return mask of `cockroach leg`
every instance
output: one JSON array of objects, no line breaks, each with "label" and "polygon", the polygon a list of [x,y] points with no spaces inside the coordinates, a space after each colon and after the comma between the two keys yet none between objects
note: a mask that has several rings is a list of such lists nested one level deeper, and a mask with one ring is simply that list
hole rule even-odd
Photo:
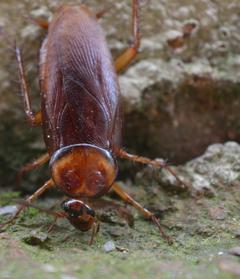
[{"label": "cockroach leg", "polygon": [[20,185],[23,174],[27,172],[37,168],[41,166],[47,162],[48,160],[49,162],[50,157],[48,153],[44,154],[42,156],[30,163],[28,163],[22,166],[19,170],[17,174],[16,180],[17,184],[17,186],[21,186]]},{"label": "cockroach leg", "polygon": [[115,68],[117,72],[118,73],[124,70],[133,60],[136,56],[140,45],[140,35],[139,28],[140,30],[139,17],[139,0],[132,0],[132,32],[134,41],[133,42],[132,46],[127,49],[116,59],[115,64]]},{"label": "cockroach leg", "polygon": [[172,241],[170,237],[166,235],[157,217],[151,212],[142,206],[136,201],[119,186],[118,184],[114,183],[112,186],[112,188],[118,196],[119,196],[126,202],[131,205],[144,215],[144,217],[150,220],[158,227],[159,231],[164,239],[169,243],[173,242]]},{"label": "cockroach leg", "polygon": [[51,216],[54,218],[53,222],[49,228],[48,227],[47,233],[49,233],[53,230],[54,226],[59,218],[67,218],[67,216],[65,212],[63,211],[58,211],[56,212],[50,209],[40,207],[40,206],[32,204],[31,202],[31,204],[25,200],[20,200],[16,199],[16,202],[18,202],[22,205],[26,205],[24,206],[29,207],[35,208],[39,211]]},{"label": "cockroach leg", "polygon": [[36,24],[40,27],[47,30],[49,26],[49,24],[46,20],[38,18],[39,19],[33,19],[33,20],[35,23]]},{"label": "cockroach leg", "polygon": [[25,75],[24,70],[22,58],[20,49],[17,47],[15,47],[16,57],[17,59],[19,76],[21,87],[21,91],[23,100],[24,108],[28,122],[33,126],[36,126],[41,124],[42,122],[42,117],[41,112],[34,114],[32,110],[30,98],[29,93],[28,86]]},{"label": "cockroach leg", "polygon": [[55,216],[53,221],[49,228],[48,227],[47,233],[50,234],[52,232],[55,225],[57,221],[58,217]]},{"label": "cockroach leg", "polygon": [[[52,232],[54,227],[55,226],[58,219],[61,218],[65,218],[66,216],[64,213],[60,212],[51,212],[50,214],[53,215],[54,219],[52,223],[48,229],[47,232],[48,234]],[[49,214],[48,212],[46,213]]]},{"label": "cockroach leg", "polygon": [[112,5],[108,5],[110,6],[106,7],[98,12],[96,14],[96,18],[99,19],[101,18],[111,9]]},{"label": "cockroach leg", "polygon": [[55,185],[52,179],[50,179],[41,187],[36,191],[29,197],[26,199],[25,203],[20,206],[17,211],[12,218],[11,218],[6,222],[2,224],[0,224],[0,228],[1,228],[8,224],[13,223],[14,219],[15,221],[18,216],[19,216],[22,211],[26,209],[26,207],[30,204],[40,196],[47,190],[51,188]]},{"label": "cockroach leg", "polygon": [[37,25],[42,28],[47,30],[49,26],[49,23],[45,20],[41,18],[33,18],[33,17],[29,15],[24,17],[28,20],[29,20],[36,25]]},{"label": "cockroach leg", "polygon": [[153,213],[151,217],[149,217],[153,223],[154,224],[157,226],[162,236],[168,243],[168,244],[172,244],[173,243],[173,239],[165,233],[160,223],[158,218],[157,218]]},{"label": "cockroach leg", "polygon": [[163,168],[165,169],[174,176],[177,181],[182,188],[187,190],[190,191],[192,187],[187,182],[180,179],[177,173],[169,166],[164,162],[158,159],[152,160],[148,158],[131,154],[128,153],[122,149],[121,148],[118,152],[118,156],[121,158],[123,158],[131,161],[138,162],[143,164],[150,165],[156,168]]},{"label": "cockroach leg", "polygon": [[100,223],[97,221],[96,221],[93,223],[91,237],[89,243],[90,247],[92,245],[95,237],[99,231],[100,227]]},{"label": "cockroach leg", "polygon": [[118,214],[120,218],[124,219],[130,227],[133,227],[134,225],[134,220],[133,216],[129,210],[125,207],[119,207],[117,211]]},{"label": "cockroach leg", "polygon": [[47,190],[54,187],[55,184],[54,183],[52,179],[49,179],[49,180],[45,182],[43,186],[41,187],[36,191],[29,197],[27,198],[26,203],[29,204],[33,202],[34,201]]}]

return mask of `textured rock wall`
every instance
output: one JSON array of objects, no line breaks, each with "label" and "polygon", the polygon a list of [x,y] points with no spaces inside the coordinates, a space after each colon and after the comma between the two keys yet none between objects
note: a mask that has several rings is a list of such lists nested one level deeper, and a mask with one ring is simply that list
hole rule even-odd
[{"label": "textured rock wall", "polygon": [[[124,98],[125,126],[124,144],[129,150],[147,155],[168,158],[173,162],[183,162],[202,153],[205,148],[212,142],[223,142],[229,139],[238,141],[240,137],[240,126],[238,116],[239,105],[240,71],[239,33],[240,27],[240,6],[238,0],[166,1],[150,0],[141,2],[141,33],[142,39],[141,50],[135,62],[120,78],[120,82]],[[39,130],[28,127],[25,121],[21,102],[14,54],[10,48],[6,38],[11,42],[16,38],[18,44],[23,50],[24,59],[35,110],[39,109],[39,94],[37,74],[38,50],[45,32],[25,18],[29,15],[36,17],[51,18],[51,12],[61,3],[69,3],[69,1],[52,1],[48,0],[34,1],[0,1],[0,25],[4,31],[0,44],[0,55],[1,59],[0,70],[0,151],[1,170],[0,170],[1,184],[5,186],[12,184],[15,172],[20,164],[44,152],[44,147]],[[115,57],[131,43],[130,24],[130,0],[110,1],[84,1],[96,11],[101,10],[105,7],[112,6],[101,22],[106,31],[110,47]],[[41,173],[36,172],[30,181],[41,180]],[[71,1],[76,4],[82,1]]]}]

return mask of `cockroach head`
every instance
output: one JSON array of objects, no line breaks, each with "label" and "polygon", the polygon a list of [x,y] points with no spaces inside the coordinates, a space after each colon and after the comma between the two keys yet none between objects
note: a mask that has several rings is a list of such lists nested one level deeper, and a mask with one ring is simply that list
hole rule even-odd
[{"label": "cockroach head", "polygon": [[71,217],[77,217],[85,215],[83,214],[88,215],[94,217],[95,217],[95,213],[93,209],[91,209],[88,205],[84,204],[81,200],[73,199],[68,199],[64,201],[61,204],[62,209]]},{"label": "cockroach head", "polygon": [[50,163],[52,178],[58,187],[67,195],[71,197],[94,197],[105,194],[108,191],[115,179],[117,174],[117,166],[115,161],[108,151],[90,144],[76,144],[61,148],[53,154]]}]

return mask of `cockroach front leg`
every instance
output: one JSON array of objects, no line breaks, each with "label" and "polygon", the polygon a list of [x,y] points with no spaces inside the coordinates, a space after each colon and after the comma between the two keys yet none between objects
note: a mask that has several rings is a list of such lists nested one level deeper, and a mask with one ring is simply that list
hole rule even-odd
[{"label": "cockroach front leg", "polygon": [[58,212],[46,211],[46,214],[52,215],[54,219],[52,223],[49,228],[48,227],[47,233],[51,233],[53,231],[54,227],[56,224],[58,219],[61,218],[66,218],[66,214],[64,212],[60,211]]},{"label": "cockroach front leg", "polygon": [[133,61],[137,54],[140,44],[139,19],[139,0],[132,0],[132,32],[134,41],[133,42],[132,46],[127,49],[116,59],[115,64],[115,68],[117,72],[118,73],[122,71]]},{"label": "cockroach front leg", "polygon": [[93,243],[94,239],[98,233],[100,228],[100,224],[99,221],[95,221],[93,224],[91,235],[91,237],[89,243],[90,247]]},{"label": "cockroach front leg", "polygon": [[121,149],[117,152],[117,155],[121,158],[123,158],[131,161],[138,162],[143,164],[150,165],[156,168],[163,168],[165,169],[174,176],[177,181],[182,188],[187,190],[190,191],[192,187],[187,182],[180,179],[178,175],[172,168],[162,161],[158,159],[152,160],[148,158],[131,154],[130,154],[125,151]]},{"label": "cockroach front leg", "polygon": [[118,196],[120,196],[123,200],[131,205],[135,208],[140,212],[142,213],[144,217],[152,221],[158,228],[162,236],[169,244],[172,243],[172,239],[168,236],[165,233],[157,217],[151,212],[143,207],[121,188],[118,184],[114,183],[112,186],[112,188]]},{"label": "cockroach front leg", "polygon": [[48,160],[49,162],[50,157],[48,153],[44,154],[42,156],[30,163],[28,163],[22,166],[19,170],[17,174],[16,181],[18,186],[20,185],[23,174],[27,172],[37,168],[41,166],[47,162]]},{"label": "cockroach front leg", "polygon": [[25,208],[40,196],[47,190],[54,187],[54,183],[52,179],[50,179],[41,187],[36,191],[29,197],[26,199],[25,203],[20,206],[17,211],[11,219],[6,222],[2,224],[0,224],[0,228],[1,228],[8,224],[13,223],[14,219],[15,221],[16,219]]},{"label": "cockroach front leg", "polygon": [[15,49],[18,66],[19,77],[21,86],[21,92],[23,100],[24,108],[28,122],[33,126],[41,125],[42,121],[42,117],[41,112],[39,112],[35,114],[32,110],[32,108],[29,93],[28,86],[25,75],[22,58],[21,54],[20,49],[16,47]]}]

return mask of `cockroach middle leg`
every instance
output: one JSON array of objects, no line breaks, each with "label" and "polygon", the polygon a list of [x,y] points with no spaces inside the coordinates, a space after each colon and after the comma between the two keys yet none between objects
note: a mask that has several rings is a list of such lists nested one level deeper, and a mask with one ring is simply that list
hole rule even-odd
[{"label": "cockroach middle leg", "polygon": [[178,174],[169,166],[165,163],[162,161],[158,159],[152,160],[148,158],[131,154],[128,153],[122,149],[121,148],[118,152],[118,156],[121,158],[123,158],[131,161],[138,162],[143,164],[150,165],[156,168],[163,168],[165,169],[174,176],[177,181],[182,188],[187,190],[190,191],[192,187],[191,186],[191,185],[179,178]]},{"label": "cockroach middle leg", "polygon": [[12,218],[11,218],[6,222],[2,224],[0,224],[0,228],[4,227],[4,226],[13,222],[20,214],[25,208],[40,196],[47,190],[51,188],[55,185],[52,179],[51,179],[46,182],[45,182],[43,186],[41,187],[36,191],[29,197],[26,199],[25,203],[20,206],[17,211]]},{"label": "cockroach middle leg", "polygon": [[45,20],[41,18],[34,18],[30,16],[27,16],[27,19],[31,20],[32,22],[42,28],[47,30],[49,26],[49,25],[48,21]]},{"label": "cockroach middle leg", "polygon": [[25,113],[28,121],[32,126],[36,126],[41,124],[42,122],[42,117],[41,112],[39,112],[35,114],[32,110],[32,109],[29,92],[24,70],[22,58],[20,49],[17,46],[15,49],[18,66],[19,77],[21,86],[21,91],[23,100],[24,108]]},{"label": "cockroach middle leg", "polygon": [[134,41],[133,42],[132,46],[127,49],[116,59],[115,64],[115,68],[117,72],[118,73],[122,71],[133,61],[137,54],[140,44],[140,35],[139,28],[140,30],[139,23],[139,0],[132,0],[132,32]]},{"label": "cockroach middle leg", "polygon": [[37,159],[32,162],[26,164],[22,166],[19,170],[17,174],[16,180],[17,186],[20,186],[21,180],[23,175],[27,172],[37,168],[41,166],[47,162],[49,161],[50,157],[48,153],[44,154]]},{"label": "cockroach middle leg", "polygon": [[163,238],[169,243],[173,242],[172,241],[170,237],[166,235],[157,217],[151,212],[143,207],[121,188],[118,184],[114,183],[112,186],[112,188],[118,196],[120,196],[123,200],[131,205],[144,215],[144,217],[152,221],[158,228]]}]

